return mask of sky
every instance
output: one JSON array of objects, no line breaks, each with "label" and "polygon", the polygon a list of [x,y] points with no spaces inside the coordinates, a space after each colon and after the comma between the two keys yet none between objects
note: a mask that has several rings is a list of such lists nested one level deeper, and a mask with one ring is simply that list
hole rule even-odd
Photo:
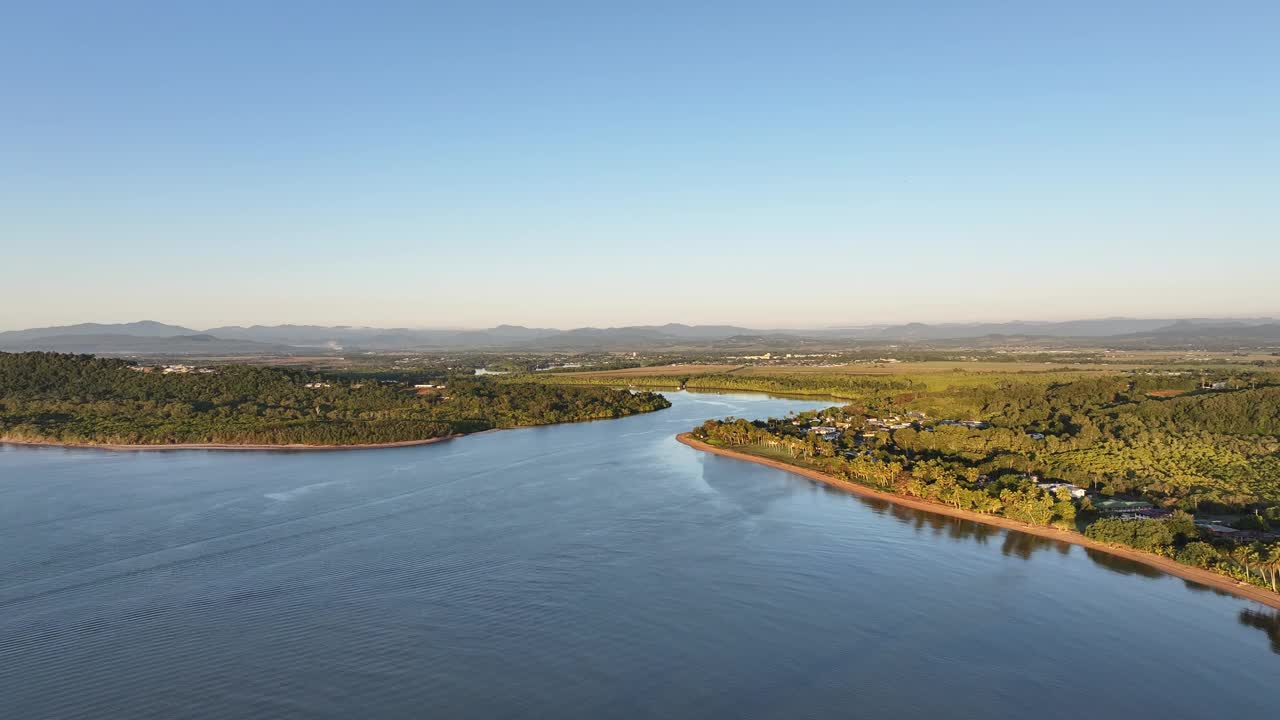
[{"label": "sky", "polygon": [[724,322],[759,327],[1129,316],[1280,315],[1280,4],[1273,1],[879,2],[405,2],[67,2],[45,0],[6,6],[0,37],[0,328],[151,319],[193,327],[288,323],[470,328],[505,323],[552,327]]}]

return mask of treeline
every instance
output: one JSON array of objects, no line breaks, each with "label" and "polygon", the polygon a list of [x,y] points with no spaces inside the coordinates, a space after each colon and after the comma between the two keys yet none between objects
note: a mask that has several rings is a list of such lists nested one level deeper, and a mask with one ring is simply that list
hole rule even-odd
[{"label": "treeline", "polygon": [[209,373],[171,374],[144,371],[123,360],[51,353],[0,354],[0,438],[17,441],[93,444],[170,444],[193,443],[354,445],[427,439],[488,429],[620,417],[670,406],[661,395],[603,388],[561,387],[530,383],[497,383],[469,376],[449,378],[445,389],[420,395],[404,383],[369,380],[351,382],[314,373],[248,366],[226,366]]}]

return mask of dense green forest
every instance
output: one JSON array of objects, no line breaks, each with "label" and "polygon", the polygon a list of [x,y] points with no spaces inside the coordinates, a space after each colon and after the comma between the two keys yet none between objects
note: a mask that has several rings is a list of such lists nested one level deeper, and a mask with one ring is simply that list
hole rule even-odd
[{"label": "dense green forest", "polygon": [[353,445],[428,439],[488,429],[619,417],[669,407],[665,398],[654,393],[590,387],[563,387],[526,383],[497,383],[473,377],[449,378],[445,388],[418,392],[407,384],[374,380],[351,382],[314,373],[248,366],[225,366],[209,372],[178,373],[148,372],[123,360],[51,353],[0,354],[0,440],[96,444],[167,444],[190,443]]},{"label": "dense green forest", "polygon": [[[923,384],[887,399],[877,388],[845,406],[764,421],[710,421],[693,431],[696,438],[820,470],[847,480],[982,513],[999,514],[1026,522],[1081,530],[1095,539],[1163,554],[1192,565],[1218,570],[1266,586],[1275,586],[1280,565],[1280,471],[1280,388],[1266,375],[1217,389],[1203,389],[1187,378],[1137,374],[1069,379],[1005,376],[982,383]],[[1140,504],[1150,510],[1118,518],[1103,509],[1118,500]]]}]

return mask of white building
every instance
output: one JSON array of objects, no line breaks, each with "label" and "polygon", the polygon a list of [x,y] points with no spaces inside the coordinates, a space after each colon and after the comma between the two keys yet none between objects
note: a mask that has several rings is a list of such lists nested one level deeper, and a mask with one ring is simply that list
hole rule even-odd
[{"label": "white building", "polygon": [[1037,483],[1038,487],[1045,490],[1050,493],[1055,493],[1058,488],[1067,488],[1072,498],[1083,498],[1087,491],[1083,488],[1067,483],[1048,482],[1050,483]]}]

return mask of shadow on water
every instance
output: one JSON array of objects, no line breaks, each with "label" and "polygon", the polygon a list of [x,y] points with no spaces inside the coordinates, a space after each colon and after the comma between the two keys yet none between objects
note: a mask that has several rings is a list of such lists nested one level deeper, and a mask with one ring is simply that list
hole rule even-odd
[{"label": "shadow on water", "polygon": [[1142,563],[1091,548],[1085,548],[1085,553],[1095,564],[1122,575],[1137,576],[1155,579],[1165,577],[1165,573],[1157,569]]},{"label": "shadow on water", "polygon": [[[1054,550],[1063,555],[1070,554],[1074,546],[1067,542],[992,526],[977,522],[902,506],[884,499],[855,496],[860,503],[880,515],[889,515],[921,532],[929,530],[936,534],[945,533],[948,537],[959,540],[970,539],[985,546],[993,536],[1004,535],[1000,551],[1006,556],[1029,560],[1037,551]],[[1091,548],[1082,548],[1093,563],[1118,574],[1154,579],[1166,577],[1165,573],[1148,565]],[[1229,597],[1230,593],[1188,581],[1186,586],[1197,591],[1206,591]]]},{"label": "shadow on water", "polygon": [[1221,589],[1204,585],[1191,580],[1183,579],[1184,584],[1187,589],[1194,592],[1203,593],[1207,592],[1222,597],[1237,597],[1231,593]]},{"label": "shadow on water", "polygon": [[885,499],[855,496],[865,506],[880,515],[890,515],[902,523],[912,527],[918,532],[930,531],[933,535],[943,535],[956,540],[972,540],[981,545],[987,545],[992,537],[1002,536],[1001,552],[1006,556],[1028,560],[1039,550],[1053,550],[1062,555],[1070,554],[1072,547],[1070,543],[997,527],[974,521],[925,511],[896,504]]},{"label": "shadow on water", "polygon": [[1280,612],[1255,610],[1247,608],[1240,611],[1238,620],[1241,625],[1262,630],[1268,637],[1270,641],[1270,647],[1273,653],[1280,654]]},{"label": "shadow on water", "polygon": [[1010,530],[1006,534],[1002,549],[1003,554],[1029,560],[1034,553],[1039,550],[1055,550],[1062,555],[1068,555],[1071,551],[1071,544],[1056,540]]}]

